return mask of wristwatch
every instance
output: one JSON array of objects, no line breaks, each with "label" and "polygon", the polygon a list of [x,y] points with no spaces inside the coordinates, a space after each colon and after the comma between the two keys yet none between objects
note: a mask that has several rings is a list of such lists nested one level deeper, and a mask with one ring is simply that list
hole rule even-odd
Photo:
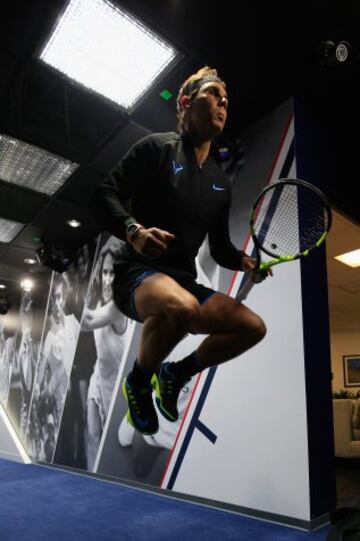
[{"label": "wristwatch", "polygon": [[143,226],[139,225],[141,224],[134,223],[130,223],[126,228],[126,235],[131,241],[136,234]]}]

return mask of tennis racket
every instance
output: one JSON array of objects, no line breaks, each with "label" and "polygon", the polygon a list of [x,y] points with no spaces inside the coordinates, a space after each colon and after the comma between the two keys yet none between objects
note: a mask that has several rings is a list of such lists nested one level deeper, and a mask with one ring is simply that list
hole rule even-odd
[{"label": "tennis racket", "polygon": [[[324,242],[331,227],[332,217],[330,205],[326,197],[318,188],[303,180],[288,178],[280,179],[264,188],[260,193],[253,206],[250,218],[250,232],[253,240],[254,248],[252,256],[256,258],[256,271],[251,273],[239,290],[235,299],[240,302],[246,299],[256,280],[256,276],[265,277],[269,268],[275,265],[308,256],[313,250],[320,247]],[[273,258],[262,263],[261,257],[261,251]]]}]

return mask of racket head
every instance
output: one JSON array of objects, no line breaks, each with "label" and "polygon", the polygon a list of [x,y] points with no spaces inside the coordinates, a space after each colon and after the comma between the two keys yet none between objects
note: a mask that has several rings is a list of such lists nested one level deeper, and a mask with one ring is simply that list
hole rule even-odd
[{"label": "racket head", "polygon": [[253,206],[250,221],[250,228],[254,243],[257,249],[278,260],[291,260],[308,255],[310,251],[320,246],[324,241],[331,227],[332,221],[331,208],[327,198],[319,189],[308,182],[298,179],[287,178],[280,179],[266,187],[262,190]]}]

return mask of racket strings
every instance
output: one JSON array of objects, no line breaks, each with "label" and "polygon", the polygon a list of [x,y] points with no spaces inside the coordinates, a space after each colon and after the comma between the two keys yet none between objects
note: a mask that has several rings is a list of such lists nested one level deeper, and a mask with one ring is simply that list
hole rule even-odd
[{"label": "racket strings", "polygon": [[290,184],[278,185],[274,184],[272,189],[266,191],[258,202],[254,215],[253,231],[264,251],[275,257],[289,256],[294,257],[314,247],[325,231],[327,226],[327,216],[323,200],[315,191]]}]

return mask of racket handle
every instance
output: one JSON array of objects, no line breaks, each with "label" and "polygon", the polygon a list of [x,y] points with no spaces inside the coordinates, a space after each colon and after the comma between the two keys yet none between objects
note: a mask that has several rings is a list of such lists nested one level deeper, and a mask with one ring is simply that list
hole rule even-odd
[{"label": "racket handle", "polygon": [[245,301],[254,284],[253,278],[251,273],[248,273],[248,277],[238,292],[235,299],[238,302],[240,302]]}]

